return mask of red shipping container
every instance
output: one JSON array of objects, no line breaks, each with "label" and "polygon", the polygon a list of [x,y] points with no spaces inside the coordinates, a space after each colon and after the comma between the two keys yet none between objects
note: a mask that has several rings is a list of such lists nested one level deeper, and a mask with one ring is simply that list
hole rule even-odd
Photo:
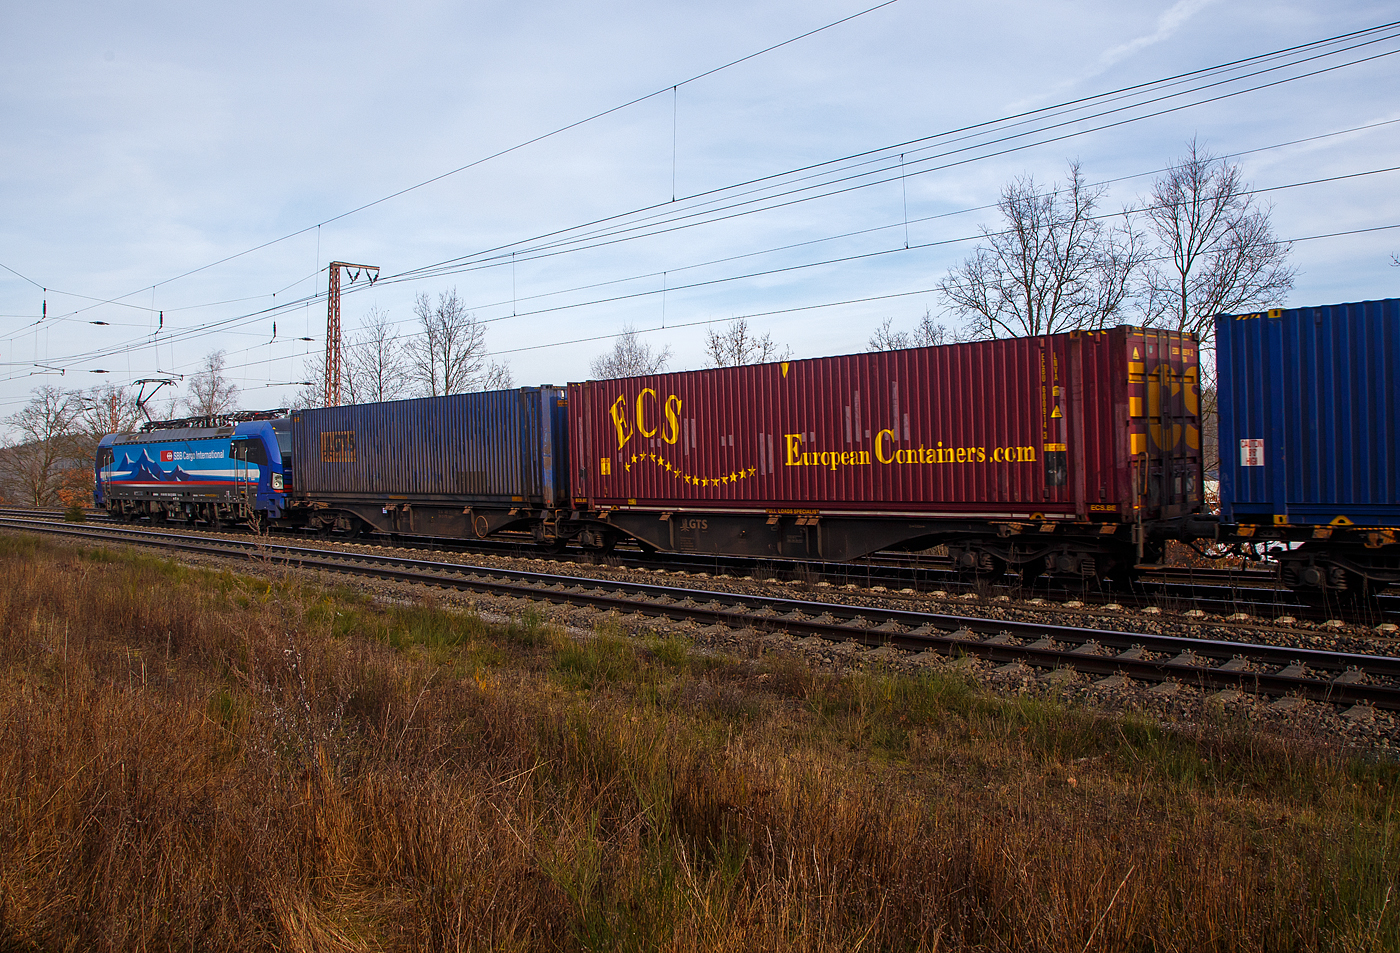
[{"label": "red shipping container", "polygon": [[760,511],[775,528],[790,517],[838,522],[843,528],[817,550],[840,559],[948,530],[930,516],[954,521],[966,533],[989,521],[1030,523],[1055,520],[1124,523],[1184,516],[1199,510],[1201,486],[1196,343],[1192,337],[1129,327],[631,378],[568,385],[575,504],[606,512],[610,523],[661,548],[788,553],[793,548],[754,538],[750,520],[719,520],[730,543],[711,539],[709,546],[653,524],[691,514],[749,516]]}]

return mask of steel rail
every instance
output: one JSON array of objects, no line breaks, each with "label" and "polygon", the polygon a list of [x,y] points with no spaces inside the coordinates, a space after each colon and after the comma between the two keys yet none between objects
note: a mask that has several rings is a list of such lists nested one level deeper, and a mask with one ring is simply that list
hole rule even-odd
[{"label": "steel rail", "polygon": [[[366,553],[340,553],[255,540],[193,539],[178,534],[126,528],[112,529],[0,517],[0,526],[106,541],[131,541],[173,550],[264,560],[307,569],[371,575],[399,581],[712,624],[773,630],[873,646],[890,645],[915,651],[934,649],[946,655],[966,655],[1003,663],[1019,662],[1043,668],[1067,668],[1090,675],[1119,675],[1151,682],[1174,680],[1207,689],[1231,689],[1269,695],[1295,695],[1332,704],[1367,704],[1400,711],[1400,685],[1370,683],[1368,679],[1400,679],[1400,658],[1291,647],[938,614],[883,607],[869,607],[483,567]],[[1275,673],[1256,670],[1259,665],[1283,667]],[[1153,659],[1147,652],[1174,656]]]},{"label": "steel rail", "polygon": [[[1023,600],[1039,593],[1055,602],[1074,598],[1094,604],[1118,604],[1135,607],[1180,603],[1226,615],[1238,612],[1259,616],[1282,615],[1315,620],[1341,618],[1368,625],[1400,611],[1400,595],[1381,595],[1370,605],[1320,607],[1302,603],[1288,590],[1271,586],[1243,591],[1200,581],[1172,582],[1165,579],[1193,573],[1217,573],[1212,578],[1269,584],[1271,579],[1246,580],[1239,570],[1189,570],[1179,573],[1166,566],[1160,571],[1165,581],[1146,581],[1135,592],[1117,593],[1078,589],[1068,585],[1046,590],[1021,587],[1015,576],[991,585],[1004,585],[1008,592],[1020,591]],[[764,571],[771,576],[820,576],[834,584],[865,585],[907,586],[914,584],[940,586],[957,591],[970,591],[971,587],[952,570],[910,566],[913,575],[900,575],[896,564],[800,562],[780,559],[760,560],[747,557],[705,556],[670,553],[652,558],[640,552],[615,551],[611,557],[640,568],[653,568],[660,564],[670,569],[721,574]],[[533,542],[495,538],[454,543],[450,541],[420,541],[373,535],[343,542],[371,545],[380,544],[408,548],[580,562],[568,554],[540,553]],[[0,516],[58,519],[62,511],[0,509]],[[188,527],[182,531],[219,532],[229,531]],[[169,524],[149,523],[153,529]],[[1268,576],[1260,571],[1247,575]]]}]

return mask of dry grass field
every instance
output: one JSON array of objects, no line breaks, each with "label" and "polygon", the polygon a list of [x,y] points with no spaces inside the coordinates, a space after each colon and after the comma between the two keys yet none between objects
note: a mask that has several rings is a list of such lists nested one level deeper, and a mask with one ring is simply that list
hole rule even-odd
[{"label": "dry grass field", "polygon": [[432,605],[390,605],[283,577],[235,576],[114,550],[53,547],[22,537],[0,537],[0,950],[712,950],[1375,951],[1400,949],[1395,766],[1302,743],[1264,738],[1235,723],[1176,728],[1029,699],[989,697],[950,673],[818,675],[792,657],[712,658],[677,640],[624,638],[604,628],[586,638],[556,630],[529,614],[505,626]]}]

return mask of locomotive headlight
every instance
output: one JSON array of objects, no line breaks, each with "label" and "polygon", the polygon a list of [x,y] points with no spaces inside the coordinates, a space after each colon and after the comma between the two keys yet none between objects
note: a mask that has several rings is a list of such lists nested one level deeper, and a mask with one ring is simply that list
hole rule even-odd
[{"label": "locomotive headlight", "polygon": [[271,476],[271,485],[273,490],[282,490],[284,487],[284,481],[283,474],[279,473],[273,473]]}]

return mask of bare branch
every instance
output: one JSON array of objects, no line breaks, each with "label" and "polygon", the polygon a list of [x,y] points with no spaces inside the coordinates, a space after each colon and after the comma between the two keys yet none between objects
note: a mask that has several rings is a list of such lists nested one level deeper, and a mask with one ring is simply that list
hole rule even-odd
[{"label": "bare branch", "polygon": [[635,329],[629,325],[615,338],[613,350],[609,353],[600,355],[590,363],[590,373],[593,379],[610,379],[659,373],[665,370],[671,354],[669,346],[664,347],[658,352],[653,352],[651,346],[639,340],[639,336]]},{"label": "bare branch", "polygon": [[403,398],[412,378],[406,361],[407,350],[389,317],[388,312],[372,306],[362,322],[362,330],[352,337],[346,349],[346,365],[348,373],[349,396],[352,403],[379,402]]},{"label": "bare branch", "polygon": [[868,342],[868,348],[872,351],[893,350],[917,347],[926,347],[957,343],[965,338],[956,328],[950,328],[942,323],[933,321],[930,311],[926,310],[919,322],[911,332],[892,330],[893,319],[887,318],[872,334]]},{"label": "bare branch", "polygon": [[213,416],[237,409],[239,388],[226,378],[226,353],[222,350],[215,350],[206,355],[202,368],[188,379],[189,391],[184,400],[185,411],[191,416]]},{"label": "bare branch", "polygon": [[787,346],[780,347],[773,342],[770,334],[755,335],[750,331],[746,319],[740,318],[733,321],[723,332],[707,329],[706,354],[707,366],[716,367],[748,365],[787,360],[791,355],[791,348]]},{"label": "bare branch", "polygon": [[1078,163],[1070,162],[1068,183],[1062,188],[1041,189],[1029,175],[1005,187],[998,205],[1007,226],[999,231],[983,228],[985,243],[940,282],[941,293],[954,310],[967,317],[974,337],[1037,335],[1073,329],[1102,327],[1116,320],[1131,298],[1131,276],[1144,259],[1143,244],[1125,220],[1120,226],[1109,225],[1095,212],[1105,189],[1086,186]]},{"label": "bare branch", "polygon": [[131,432],[140,424],[143,418],[136,402],[136,395],[124,386],[108,384],[91,388],[73,395],[79,404],[74,429],[91,438],[99,440],[107,434]]},{"label": "bare branch", "polygon": [[1145,210],[1161,252],[1145,267],[1141,281],[1144,309],[1149,322],[1196,334],[1205,342],[1212,336],[1216,314],[1260,309],[1279,302],[1292,285],[1297,270],[1285,264],[1292,245],[1273,238],[1269,207],[1257,205],[1237,166],[1231,165],[1203,150],[1195,140],[1190,141],[1187,154],[1157,181]]},{"label": "bare branch", "polygon": [[503,378],[497,366],[488,361],[484,325],[466,311],[455,289],[440,293],[435,306],[427,294],[419,294],[414,309],[422,327],[422,333],[409,341],[404,348],[410,376],[422,396],[437,396],[483,390]]},{"label": "bare branch", "polygon": [[32,398],[24,408],[4,421],[19,432],[19,438],[0,450],[0,474],[9,490],[30,505],[47,505],[55,502],[60,488],[62,471],[83,459],[86,441],[74,438],[82,402],[73,394],[51,385],[34,389]]}]

